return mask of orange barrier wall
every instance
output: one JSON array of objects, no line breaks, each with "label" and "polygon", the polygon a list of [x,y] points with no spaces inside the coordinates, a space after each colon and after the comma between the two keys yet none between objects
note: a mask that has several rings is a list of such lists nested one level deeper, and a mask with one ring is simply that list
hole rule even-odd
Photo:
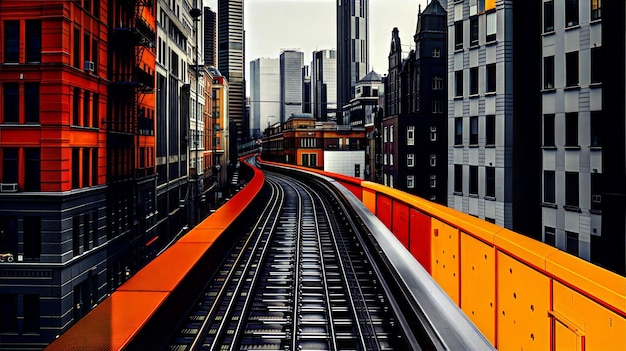
[{"label": "orange barrier wall", "polygon": [[138,272],[83,318],[48,346],[45,350],[112,350],[131,349],[146,350],[161,349],[163,341],[167,343],[172,323],[176,323],[187,310],[189,301],[194,301],[203,288],[198,282],[206,281],[207,268],[219,263],[228,245],[223,242],[232,240],[223,235],[235,222],[262,189],[264,182],[264,175],[258,169],[253,168],[254,175],[247,185],[228,201],[169,248]]},{"label": "orange barrier wall", "polygon": [[350,185],[353,194],[358,183],[361,189],[359,198],[396,236],[492,343],[500,350],[626,350],[626,278],[613,273],[546,244],[487,222],[409,194],[378,184],[325,172],[317,172]]}]

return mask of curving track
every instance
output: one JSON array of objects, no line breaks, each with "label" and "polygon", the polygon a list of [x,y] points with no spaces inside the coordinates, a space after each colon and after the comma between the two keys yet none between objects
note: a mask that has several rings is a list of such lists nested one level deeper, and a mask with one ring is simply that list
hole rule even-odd
[{"label": "curving track", "polygon": [[358,230],[347,220],[343,207],[325,187],[314,182],[305,183],[276,173],[266,172],[266,184],[269,196],[256,218],[252,219],[249,228],[229,254],[221,267],[213,276],[206,289],[170,343],[169,350],[307,350],[404,350],[412,348],[405,344],[407,332],[400,329],[397,316],[393,312],[392,302],[385,292],[367,251],[356,234]]}]

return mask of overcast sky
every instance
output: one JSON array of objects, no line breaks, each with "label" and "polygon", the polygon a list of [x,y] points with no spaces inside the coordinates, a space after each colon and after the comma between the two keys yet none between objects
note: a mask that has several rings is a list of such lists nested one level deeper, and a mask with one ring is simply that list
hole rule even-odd
[{"label": "overcast sky", "polygon": [[[260,57],[278,58],[282,49],[298,49],[304,52],[305,64],[310,65],[313,50],[336,49],[336,0],[244,0],[244,14],[246,37],[246,46],[245,59],[246,71],[249,71],[249,62]],[[387,58],[391,41],[391,33],[394,26],[399,28],[403,49],[406,53],[413,48],[413,37],[415,33],[419,3],[425,8],[427,0],[370,0],[369,18],[370,42],[370,69],[382,75],[387,73]],[[204,0],[213,10],[217,10],[217,0]]]}]

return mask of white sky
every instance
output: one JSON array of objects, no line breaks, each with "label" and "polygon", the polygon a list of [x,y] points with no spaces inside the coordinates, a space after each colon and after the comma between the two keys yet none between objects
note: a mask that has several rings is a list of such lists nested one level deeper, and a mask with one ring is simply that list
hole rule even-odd
[{"label": "white sky", "polygon": [[[244,0],[244,25],[246,33],[246,46],[245,59],[246,71],[249,71],[249,62],[260,57],[278,58],[282,49],[298,49],[304,52],[304,65],[310,65],[313,50],[336,49],[336,0]],[[370,0],[369,18],[370,48],[370,68],[383,76],[387,71],[387,58],[390,46],[392,28],[398,27],[405,54],[413,48],[413,37],[415,33],[419,3],[424,10],[427,0]],[[206,5],[217,11],[217,0],[204,0]]]}]

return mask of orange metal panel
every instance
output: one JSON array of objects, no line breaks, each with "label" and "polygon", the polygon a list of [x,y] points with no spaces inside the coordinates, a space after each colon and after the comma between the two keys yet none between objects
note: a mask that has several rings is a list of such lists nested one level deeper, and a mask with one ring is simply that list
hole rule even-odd
[{"label": "orange metal panel", "polygon": [[580,337],[565,325],[559,322],[555,322],[555,337],[554,350],[568,350],[581,351]]},{"label": "orange metal panel", "polygon": [[365,206],[373,213],[376,213],[376,192],[369,189],[363,188],[362,191],[362,201]]},{"label": "orange metal panel", "polygon": [[409,250],[411,253],[426,270],[428,273],[432,274],[431,269],[431,218],[425,214],[414,209],[410,209],[410,227],[409,246]]},{"label": "orange metal panel", "polygon": [[545,269],[546,264],[545,257],[558,251],[558,249],[526,236],[514,232],[509,230],[503,229],[495,234],[493,241],[496,247],[512,256],[517,257],[518,259],[539,269]]},{"label": "orange metal panel", "polygon": [[181,238],[178,242],[191,243],[211,243],[215,241],[224,231],[220,229],[207,229],[203,228],[199,225],[192,230]]},{"label": "orange metal panel", "polygon": [[120,291],[173,291],[190,270],[207,250],[210,244],[194,243],[177,243],[164,252],[139,271],[130,279],[117,289]]},{"label": "orange metal panel", "polygon": [[54,341],[45,349],[49,351],[120,350],[126,346],[133,336],[137,334],[148,319],[158,308],[168,296],[168,292],[140,292],[118,291],[102,302],[97,308],[93,310],[64,333],[61,338]]},{"label": "orange metal panel", "polygon": [[391,229],[392,213],[392,200],[388,197],[380,194],[377,194],[376,208],[377,210],[376,215],[387,228]]},{"label": "orange metal panel", "polygon": [[432,272],[432,276],[435,280],[458,306],[460,302],[459,289],[459,283],[460,279],[459,274],[459,238],[458,229],[433,218],[431,224],[432,229],[431,244],[431,251],[432,257],[431,262]]},{"label": "orange metal panel", "polygon": [[564,324],[570,333],[555,333],[556,350],[567,349],[559,347],[563,345],[569,345],[573,336],[579,346],[584,336],[586,350],[626,350],[626,319],[584,296],[572,288],[558,282],[553,283],[553,302],[555,325]]},{"label": "orange metal panel", "polygon": [[588,295],[602,303],[609,306],[622,316],[626,316],[626,277],[614,273],[562,251],[557,251],[546,258],[546,269],[561,281],[563,281],[581,291],[585,291]]},{"label": "orange metal panel", "polygon": [[394,201],[392,204],[393,208],[393,216],[391,224],[391,230],[394,235],[402,244],[405,248],[409,248],[409,207],[405,204]]},{"label": "orange metal panel", "polygon": [[497,285],[497,324],[496,328],[497,342],[496,347],[500,350],[550,350],[550,339],[551,321],[549,317],[551,292],[550,287],[550,280],[547,276],[506,254],[501,252],[497,252],[497,275],[496,279]]},{"label": "orange metal panel", "polygon": [[495,345],[495,312],[496,308],[495,289],[495,251],[494,247],[479,240],[461,231],[461,308],[489,341]]}]

